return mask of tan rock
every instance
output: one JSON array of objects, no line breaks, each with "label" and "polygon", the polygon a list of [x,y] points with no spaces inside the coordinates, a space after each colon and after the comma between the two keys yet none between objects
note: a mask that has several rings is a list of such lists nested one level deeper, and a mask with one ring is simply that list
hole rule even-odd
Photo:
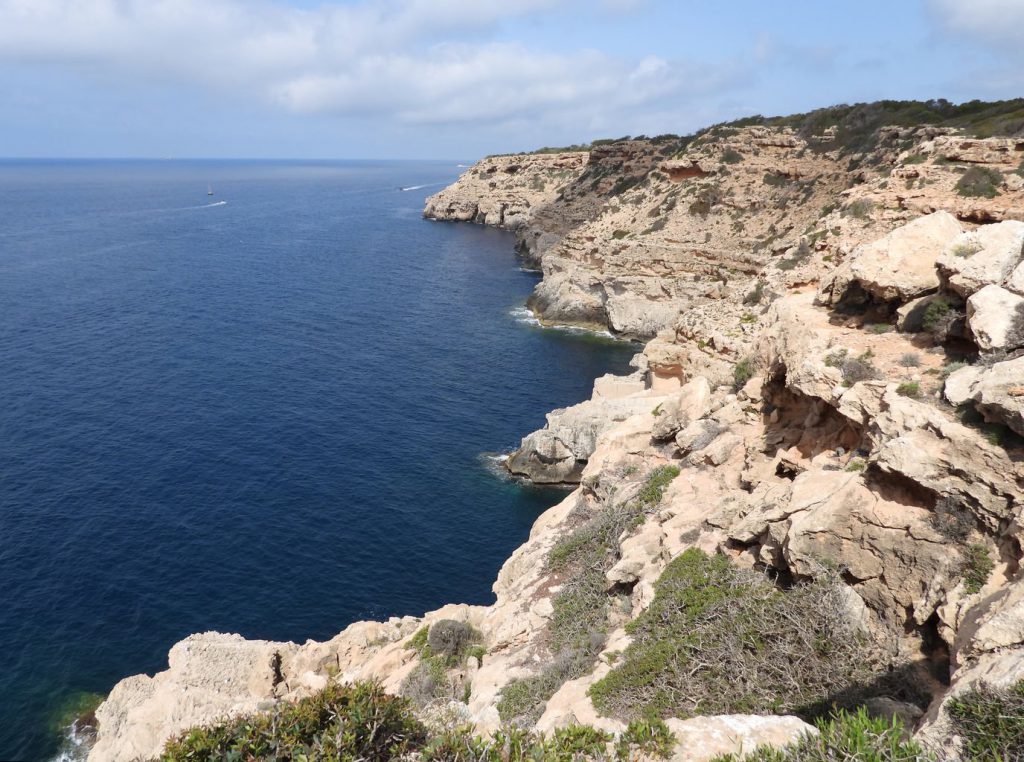
[{"label": "tan rock", "polygon": [[784,717],[751,715],[722,715],[718,716],[697,717],[685,720],[669,719],[667,725],[676,737],[676,746],[671,758],[671,762],[707,762],[720,755],[733,754],[737,755],[752,751],[759,746],[782,747],[797,741],[804,735],[818,733],[817,729],[795,717]]},{"label": "tan rock", "polygon": [[1024,297],[1016,294],[996,285],[987,285],[973,294],[967,301],[967,321],[975,341],[982,351],[1011,350],[1024,345]]},{"label": "tan rock", "polygon": [[996,224],[984,226],[974,231],[966,232],[958,236],[951,242],[937,262],[938,269],[950,288],[965,298],[988,285],[1004,285],[1024,256],[1024,222],[1014,221],[1005,221]]},{"label": "tan rock", "polygon": [[711,408],[711,389],[707,379],[699,376],[683,386],[679,392],[669,397],[657,410],[656,418],[652,430],[652,435],[657,439],[663,440],[675,438],[676,433],[691,423],[707,415]]},{"label": "tan rock", "polygon": [[905,302],[938,288],[940,284],[936,269],[937,257],[963,229],[951,214],[940,211],[920,218],[895,230],[876,242],[862,246],[855,251],[850,264],[850,278],[878,300]]}]

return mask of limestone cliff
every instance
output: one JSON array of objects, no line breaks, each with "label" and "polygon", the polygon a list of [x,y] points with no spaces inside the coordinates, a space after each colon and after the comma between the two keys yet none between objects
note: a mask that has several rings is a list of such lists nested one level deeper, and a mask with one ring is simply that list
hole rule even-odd
[{"label": "limestone cliff", "polygon": [[[332,680],[378,679],[389,690],[414,696],[428,716],[443,708],[486,732],[513,718],[544,731],[575,722],[622,732],[628,715],[609,708],[606,678],[629,665],[638,622],[664,588],[660,581],[691,548],[762,573],[783,589],[821,585],[823,606],[852,627],[847,640],[863,644],[872,672],[854,686],[857,703],[878,714],[901,716],[941,758],[958,759],[960,750],[948,703],[980,680],[1006,686],[1024,680],[1024,582],[1019,571],[1024,533],[1024,202],[1024,140],[967,138],[944,126],[871,130],[871,142],[856,145],[840,130],[757,125],[718,128],[697,138],[620,141],[582,152],[485,158],[426,204],[427,217],[501,225],[517,232],[521,252],[545,274],[530,303],[544,321],[596,325],[648,340],[630,377],[598,379],[591,400],[551,414],[546,428],[527,437],[510,466],[538,481],[578,482],[576,489],[544,515],[498,574],[493,607],[449,606],[423,616],[353,624],[328,643],[265,643],[214,633],[193,636],[172,648],[168,671],[121,681],[98,711],[99,737],[89,759],[100,762],[156,756],[167,738],[195,724],[309,694]],[[674,760],[703,760],[763,743],[784,744],[810,728],[795,717],[772,716],[767,705],[712,716],[679,702],[667,716],[678,741]],[[423,629],[444,620],[468,623],[479,635],[480,649],[424,689]]]}]

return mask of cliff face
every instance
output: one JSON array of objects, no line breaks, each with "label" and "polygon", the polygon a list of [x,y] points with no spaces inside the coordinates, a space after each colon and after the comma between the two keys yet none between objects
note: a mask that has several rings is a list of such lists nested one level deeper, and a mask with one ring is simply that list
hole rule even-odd
[{"label": "cliff face", "polygon": [[[975,223],[1024,218],[1021,177],[1011,172],[1020,163],[1023,139],[958,139],[940,128],[882,130],[872,152],[857,159],[833,146],[833,132],[803,137],[790,128],[722,128],[690,142],[679,139],[621,141],[584,153],[500,157],[481,161],[451,186],[428,199],[424,215],[439,220],[465,220],[501,225],[517,232],[521,253],[545,275],[528,304],[543,322],[607,328],[619,334],[646,339],[675,326],[681,313],[710,301],[737,301],[737,287],[804,244],[823,256],[834,255],[915,215],[946,207],[960,219]],[[998,198],[960,196],[955,188],[967,166],[1005,170]]]},{"label": "cliff face", "polygon": [[[551,415],[546,428],[527,437],[509,466],[539,481],[573,481],[579,487],[537,521],[527,542],[502,566],[493,607],[449,606],[421,617],[354,624],[327,643],[263,643],[210,632],[175,645],[167,672],[122,680],[98,711],[99,737],[90,760],[121,760],[156,755],[167,737],[198,723],[308,694],[332,680],[379,679],[388,690],[413,696],[431,717],[442,707],[487,732],[512,719],[542,730],[580,722],[617,732],[660,689],[658,708],[679,740],[675,760],[702,760],[764,743],[783,744],[808,728],[797,718],[742,714],[792,710],[785,696],[804,690],[834,701],[848,693],[875,714],[902,716],[922,740],[952,760],[959,754],[948,703],[981,679],[1000,687],[1024,680],[1024,585],[1020,573],[1024,490],[1024,141],[960,138],[938,128],[883,129],[869,151],[853,154],[834,146],[835,132],[804,136],[785,128],[720,129],[694,141],[623,141],[586,153],[496,157],[484,160],[426,203],[427,217],[500,225],[516,231],[522,253],[545,273],[530,303],[544,321],[603,326],[649,340],[628,378],[599,378],[591,400]],[[694,582],[683,574],[698,552],[728,560],[731,570],[763,570],[784,589],[763,599],[784,607],[738,652],[718,650],[713,657],[748,694],[703,717],[701,649],[726,648],[695,618],[679,633],[665,596]],[[806,632],[786,628],[784,602],[806,588],[815,591],[836,641],[830,659],[837,664],[855,643],[862,658],[846,677],[813,675],[755,703],[748,655]],[[437,668],[418,633],[444,619],[465,623],[478,631],[480,648],[427,685],[423,675]],[[669,687],[649,660],[668,651],[685,661],[689,683]],[[657,610],[661,626],[645,632],[643,616]],[[700,649],[682,636],[703,632]]]}]

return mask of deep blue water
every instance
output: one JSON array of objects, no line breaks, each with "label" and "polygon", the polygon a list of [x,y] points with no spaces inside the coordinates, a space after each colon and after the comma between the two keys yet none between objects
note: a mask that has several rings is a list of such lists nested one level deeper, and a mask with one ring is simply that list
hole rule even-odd
[{"label": "deep blue water", "polygon": [[509,313],[531,290],[535,277],[518,269],[508,234],[475,226],[422,221],[423,198],[457,176],[455,163],[277,162],[167,162],[1,162],[0,169],[0,648],[0,759],[41,759],[55,752],[58,740],[50,726],[58,708],[82,692],[106,692],[121,676],[164,669],[169,646],[194,631],[217,630],[270,639],[326,639],[356,619],[418,613],[449,601],[486,603],[499,565],[526,536],[533,519],[563,493],[526,487],[498,476],[481,453],[509,450],[553,408],[585,399],[595,375],[624,369],[633,347],[522,324]]}]

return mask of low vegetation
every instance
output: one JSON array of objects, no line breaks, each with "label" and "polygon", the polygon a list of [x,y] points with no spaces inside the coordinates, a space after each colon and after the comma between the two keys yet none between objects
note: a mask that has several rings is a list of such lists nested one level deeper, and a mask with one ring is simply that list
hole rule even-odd
[{"label": "low vegetation", "polygon": [[969,168],[961,177],[955,186],[959,195],[966,197],[976,197],[993,198],[999,195],[999,188],[1003,181],[1002,173],[987,167],[974,166]]},{"label": "low vegetation", "polygon": [[896,389],[897,394],[906,397],[915,399],[921,396],[921,388],[919,382],[902,382]]},{"label": "low vegetation", "polygon": [[742,162],[744,157],[741,153],[730,147],[728,147],[723,152],[721,158],[722,162],[726,164],[734,164]]},{"label": "low vegetation", "polygon": [[424,746],[428,739],[426,728],[413,716],[408,700],[386,695],[381,687],[370,684],[360,684],[353,686],[330,685],[315,695],[295,703],[280,703],[270,711],[240,717],[218,725],[195,729],[168,743],[162,758],[165,762],[183,762],[197,760],[239,760],[262,759],[288,760],[331,759],[393,759]]},{"label": "low vegetation", "polygon": [[575,762],[582,759],[604,759],[613,762],[627,762],[642,754],[651,757],[668,757],[676,740],[663,722],[632,723],[618,738],[589,726],[575,725],[556,730],[549,736],[512,728],[482,739],[469,725],[432,731],[417,719],[408,700],[388,695],[375,684],[362,683],[349,686],[330,685],[318,693],[295,703],[281,703],[269,712],[248,715],[205,728],[193,729],[168,743],[161,758],[165,762],[271,760],[289,762],[418,759],[423,762]]},{"label": "low vegetation", "polygon": [[834,351],[825,356],[824,362],[827,367],[833,367],[838,369],[842,376],[843,384],[848,387],[862,381],[877,379],[881,376],[878,370],[872,363],[873,355],[869,349],[857,357],[850,357],[847,349],[843,348]]},{"label": "low vegetation", "polygon": [[618,559],[620,537],[643,522],[644,514],[659,504],[668,486],[681,472],[676,465],[667,465],[652,470],[632,500],[606,507],[553,547],[548,556],[548,570],[563,579],[562,587],[552,600],[552,613],[548,636],[552,658],[536,675],[511,681],[502,691],[497,710],[503,721],[519,725],[531,724],[539,718],[547,701],[564,682],[580,677],[590,671],[605,642],[609,605],[614,599],[608,595],[605,573]]},{"label": "low vegetation", "polygon": [[739,713],[800,713],[813,716],[836,696],[869,677],[864,638],[848,620],[838,582],[828,580],[781,591],[762,573],[737,569],[724,556],[709,557],[698,549],[689,549],[669,564],[656,584],[654,600],[642,614],[626,626],[633,639],[613,670],[589,690],[595,705],[602,714],[628,719]]},{"label": "low vegetation", "polygon": [[962,740],[962,756],[975,762],[1007,762],[1024,758],[1024,680],[1010,687],[1000,688],[982,683],[960,694],[948,703],[948,711],[956,732]]},{"label": "low vegetation", "polygon": [[874,202],[869,199],[857,199],[843,209],[842,214],[859,220],[865,220],[869,218],[875,207]]},{"label": "low vegetation", "polygon": [[463,664],[471,654],[482,660],[483,648],[477,644],[481,635],[469,625],[455,620],[441,620],[428,627],[424,627],[417,631],[409,641],[409,648],[416,651],[419,657],[419,663],[404,679],[401,686],[401,693],[410,699],[418,706],[424,707],[440,700],[457,699],[464,695],[468,685],[464,685],[461,680],[449,677],[448,671]]},{"label": "low vegetation", "polygon": [[975,543],[968,546],[964,552],[963,569],[964,587],[966,592],[970,594],[978,593],[987,582],[994,568],[994,563],[986,546],[979,543]]},{"label": "low vegetation", "polygon": [[750,379],[754,377],[756,371],[754,361],[749,358],[744,358],[737,362],[733,368],[733,386],[734,390],[742,389]]},{"label": "low vegetation", "polygon": [[780,749],[761,747],[741,757],[726,755],[715,758],[712,762],[770,762],[928,762],[935,759],[917,743],[906,738],[906,731],[897,718],[889,721],[869,716],[861,709],[858,713],[839,712],[834,718],[818,723],[819,735],[806,735],[796,742]]}]

